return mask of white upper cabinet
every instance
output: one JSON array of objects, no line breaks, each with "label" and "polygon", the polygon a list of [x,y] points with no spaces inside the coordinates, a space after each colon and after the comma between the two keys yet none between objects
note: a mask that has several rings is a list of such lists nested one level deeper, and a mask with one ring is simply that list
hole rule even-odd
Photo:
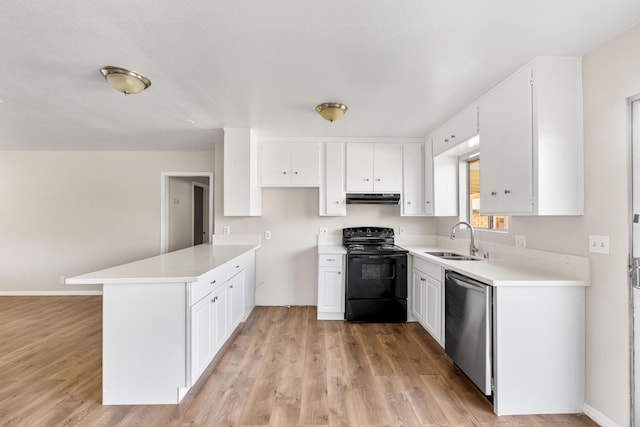
[{"label": "white upper cabinet", "polygon": [[347,177],[346,187],[348,192],[364,193],[373,192],[381,193],[402,192],[402,145],[393,143],[347,143],[347,159],[346,163]]},{"label": "white upper cabinet", "polygon": [[515,73],[482,99],[479,108],[481,160],[482,164],[481,185],[481,212],[485,214],[532,215],[581,215],[583,211],[583,163],[581,62],[579,58],[537,58]]},{"label": "white upper cabinet", "polygon": [[429,136],[425,140],[423,152],[424,154],[424,195],[423,199],[424,203],[424,213],[427,215],[434,215],[434,207],[433,166],[432,140]]},{"label": "white upper cabinet", "polygon": [[423,153],[423,143],[407,143],[403,145],[403,181],[402,204],[402,215],[407,216],[417,216],[426,214],[424,199],[425,194],[424,187],[425,186],[423,162],[424,158]]},{"label": "white upper cabinet", "polygon": [[261,216],[262,190],[258,184],[258,144],[254,134],[249,128],[224,128],[224,163],[223,167],[224,175],[223,208],[225,216]]},{"label": "white upper cabinet", "polygon": [[320,185],[320,143],[298,142],[261,142],[261,186],[287,186],[316,187]]},{"label": "white upper cabinet", "polygon": [[323,169],[324,172],[323,183],[320,188],[320,216],[346,216],[346,204],[344,184],[344,144],[340,142],[326,142],[324,149],[324,154],[323,158],[324,162]]},{"label": "white upper cabinet", "polygon": [[478,103],[473,103],[448,121],[433,132],[432,136],[433,140],[433,152],[434,156],[451,149],[468,139],[474,136],[478,133]]}]

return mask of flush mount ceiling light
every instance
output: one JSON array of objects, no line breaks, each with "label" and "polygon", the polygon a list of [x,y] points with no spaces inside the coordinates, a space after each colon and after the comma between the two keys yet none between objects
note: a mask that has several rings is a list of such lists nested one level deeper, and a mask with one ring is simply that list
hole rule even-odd
[{"label": "flush mount ceiling light", "polygon": [[316,111],[326,120],[332,122],[341,118],[349,108],[345,105],[340,103],[323,103],[316,106]]},{"label": "flush mount ceiling light", "polygon": [[151,85],[151,81],[146,77],[133,71],[128,70],[124,68],[115,66],[104,66],[100,71],[110,85],[117,90],[127,95],[140,93]]}]

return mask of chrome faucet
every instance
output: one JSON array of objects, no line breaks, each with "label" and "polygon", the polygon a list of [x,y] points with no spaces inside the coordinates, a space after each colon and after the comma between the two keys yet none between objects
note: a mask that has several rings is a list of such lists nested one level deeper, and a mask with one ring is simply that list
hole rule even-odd
[{"label": "chrome faucet", "polygon": [[453,226],[450,235],[450,237],[453,241],[456,237],[455,232],[459,226],[464,225],[470,230],[470,241],[469,252],[471,256],[475,256],[479,249],[475,246],[474,239],[474,229],[471,224],[465,221],[459,221]]}]

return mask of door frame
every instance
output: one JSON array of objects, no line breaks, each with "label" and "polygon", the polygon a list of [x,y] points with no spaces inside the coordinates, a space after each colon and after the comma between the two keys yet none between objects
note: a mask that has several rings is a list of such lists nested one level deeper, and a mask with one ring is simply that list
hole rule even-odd
[{"label": "door frame", "polygon": [[[630,350],[630,412],[631,426],[640,420],[640,303],[636,305],[636,301],[640,302],[640,289],[634,287],[634,280],[632,275],[634,255],[640,255],[635,253],[634,242],[634,203],[640,206],[640,200],[635,200],[634,194],[636,190],[634,183],[634,166],[640,169],[640,94],[627,99],[627,110],[628,124],[627,129],[629,142],[627,147],[629,171],[629,205],[628,209],[629,245],[628,263],[629,267],[628,281],[629,291]],[[638,111],[634,115],[634,104],[636,104]]]},{"label": "door frame", "polygon": [[213,228],[213,204],[214,172],[161,172],[160,177],[161,182],[160,221],[160,254],[167,253],[168,249],[169,225],[169,178],[174,177],[205,177],[209,178],[208,198],[208,229],[210,233]]},{"label": "door frame", "polygon": [[[209,211],[210,213],[209,202],[210,198],[209,189],[211,184],[207,185],[196,181],[192,181],[191,183],[192,191],[191,189],[192,195],[195,195],[195,187],[203,188],[203,193],[206,199],[207,204],[203,204],[203,215],[205,219],[209,219]],[[195,197],[192,197],[192,210],[191,233],[191,245],[194,246],[194,237],[195,225],[194,221],[195,211]],[[205,222],[207,229],[205,235],[203,239],[203,243],[206,243],[210,241],[210,231],[209,224]],[[209,182],[211,183],[211,179]]]}]

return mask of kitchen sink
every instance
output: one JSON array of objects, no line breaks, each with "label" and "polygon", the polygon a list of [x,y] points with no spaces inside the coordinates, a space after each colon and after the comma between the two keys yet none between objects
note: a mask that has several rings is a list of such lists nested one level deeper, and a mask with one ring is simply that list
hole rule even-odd
[{"label": "kitchen sink", "polygon": [[443,259],[450,260],[459,260],[478,261],[482,259],[477,258],[466,255],[455,253],[454,252],[438,251],[433,252],[427,251],[426,254],[438,257]]}]

